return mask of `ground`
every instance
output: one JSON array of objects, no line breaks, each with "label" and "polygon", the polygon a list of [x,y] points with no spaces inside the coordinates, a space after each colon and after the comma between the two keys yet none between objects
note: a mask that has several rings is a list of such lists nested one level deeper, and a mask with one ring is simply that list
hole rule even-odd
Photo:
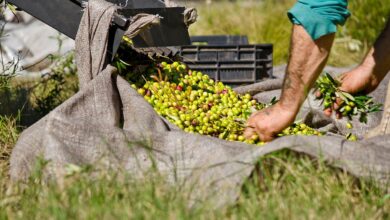
[{"label": "ground", "polygon": [[[45,164],[39,163],[34,174],[27,184],[11,186],[8,177],[9,157],[18,136],[28,123],[23,112],[17,113],[27,102],[29,107],[43,115],[70,96],[77,88],[59,73],[58,77],[48,83],[42,83],[33,89],[19,89],[7,81],[0,81],[0,97],[10,102],[0,102],[0,219],[72,219],[76,218],[89,219],[101,218],[108,219],[120,218],[143,219],[264,219],[390,219],[390,195],[368,180],[359,180],[340,170],[332,169],[321,161],[287,151],[276,153],[260,160],[259,169],[263,177],[259,183],[257,179],[251,180],[243,187],[242,194],[235,205],[223,207],[214,211],[207,203],[189,209],[186,194],[180,188],[166,184],[161,177],[148,177],[141,181],[128,177],[117,179],[115,173],[105,172],[93,179],[88,178],[92,168],[86,167],[69,175],[62,184],[42,182],[40,168]],[[274,43],[275,47],[274,55],[275,64],[284,63],[288,55],[289,35],[291,27],[285,15],[286,9],[293,4],[294,0],[280,0],[276,1],[244,1],[228,2],[196,3],[200,13],[199,23],[190,28],[191,34],[247,34],[252,43]],[[371,0],[350,0],[350,8],[353,14],[346,26],[340,29],[330,60],[330,65],[347,66],[358,63],[383,26],[386,18],[390,13],[390,0],[381,1]],[[23,95],[28,94],[28,98],[24,97],[25,102],[19,103]]]}]

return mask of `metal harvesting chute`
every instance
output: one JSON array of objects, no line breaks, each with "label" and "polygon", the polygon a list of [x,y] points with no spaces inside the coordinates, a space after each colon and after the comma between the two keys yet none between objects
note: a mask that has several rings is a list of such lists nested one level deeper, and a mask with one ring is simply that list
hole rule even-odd
[{"label": "metal harvesting chute", "polygon": [[[130,24],[132,17],[138,14],[143,13],[158,15],[161,19],[160,24],[151,27],[140,34],[133,39],[134,48],[153,47],[160,47],[190,45],[190,38],[188,32],[188,28],[185,22],[184,13],[185,7],[166,7],[164,2],[159,0],[105,0],[117,4],[119,8],[114,18],[112,26],[110,30],[110,38],[108,46],[108,50],[112,57],[116,54],[123,36]],[[75,39],[83,12],[83,2],[87,2],[87,0],[8,0],[7,2],[14,5],[28,13],[69,37]]]}]

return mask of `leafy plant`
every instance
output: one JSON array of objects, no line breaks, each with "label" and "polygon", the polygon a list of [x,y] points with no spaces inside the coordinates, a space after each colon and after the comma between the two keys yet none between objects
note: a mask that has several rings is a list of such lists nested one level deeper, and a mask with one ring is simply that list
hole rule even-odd
[{"label": "leafy plant", "polygon": [[376,103],[374,102],[372,97],[365,95],[356,95],[354,96],[348,93],[343,91],[339,88],[341,84],[338,80],[334,79],[329,73],[326,73],[316,81],[316,88],[318,92],[318,98],[323,99],[323,105],[324,109],[333,108],[333,104],[337,102],[338,108],[334,109],[339,115],[346,116],[350,119],[354,116],[359,116],[359,121],[367,124],[367,116],[369,113],[381,111],[382,104]]},{"label": "leafy plant", "polygon": [[59,59],[48,75],[44,76],[44,78],[36,84],[35,88],[32,91],[30,99],[34,106],[34,109],[43,114],[46,114],[77,92],[78,88],[78,82],[76,74],[77,70],[74,60],[74,53],[70,53],[65,56]]}]

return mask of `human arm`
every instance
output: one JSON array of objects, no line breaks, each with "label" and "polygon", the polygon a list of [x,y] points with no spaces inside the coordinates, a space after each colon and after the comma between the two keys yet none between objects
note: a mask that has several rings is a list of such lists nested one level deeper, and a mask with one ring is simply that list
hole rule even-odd
[{"label": "human arm", "polygon": [[[390,21],[388,21],[386,26],[382,32],[361,63],[355,68],[341,75],[340,79],[342,83],[340,89],[344,91],[352,94],[361,93],[367,94],[371,92],[376,89],[379,84],[390,70],[390,53],[388,52],[390,47]],[[325,109],[325,113],[331,116],[332,110],[338,110],[339,106],[336,102],[332,108]],[[336,112],[336,116],[337,114],[341,118],[341,114]]]},{"label": "human arm", "polygon": [[334,38],[334,34],[330,34],[313,41],[311,37],[301,25],[293,25],[292,38],[289,63],[283,85],[282,93],[279,102],[273,106],[258,112],[251,116],[247,123],[247,128],[245,132],[245,137],[250,137],[256,132],[262,141],[270,141],[281,131],[290,125],[294,120],[311,87],[312,87],[316,79],[321,72],[327,60]]},{"label": "human arm", "polygon": [[361,64],[352,70],[342,75],[341,79],[342,83],[341,88],[344,91],[351,93],[360,93],[358,92],[368,93],[374,90],[379,84],[386,75],[390,69],[390,52],[389,54],[390,46],[390,19],[385,28],[379,36],[373,46],[369,51],[364,59]]},{"label": "human arm", "polygon": [[336,25],[343,24],[349,15],[346,0],[299,0],[295,6],[289,11],[288,15],[290,19],[294,24],[292,33],[290,51],[290,57],[285,77],[281,96],[279,102],[273,106],[253,114],[248,121],[245,136],[250,137],[256,132],[262,141],[270,141],[280,132],[292,123],[306,97],[308,92],[325,65],[334,39],[334,34],[336,31]]}]

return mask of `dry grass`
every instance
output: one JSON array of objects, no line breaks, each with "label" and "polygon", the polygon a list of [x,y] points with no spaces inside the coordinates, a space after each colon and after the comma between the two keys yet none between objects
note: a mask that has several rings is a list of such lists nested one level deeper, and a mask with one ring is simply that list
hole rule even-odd
[{"label": "dry grass", "polygon": [[9,160],[11,153],[13,147],[17,140],[19,132],[18,133],[17,124],[17,119],[13,117],[3,116],[0,115],[0,173],[5,174],[3,173],[8,173],[9,167]]}]

